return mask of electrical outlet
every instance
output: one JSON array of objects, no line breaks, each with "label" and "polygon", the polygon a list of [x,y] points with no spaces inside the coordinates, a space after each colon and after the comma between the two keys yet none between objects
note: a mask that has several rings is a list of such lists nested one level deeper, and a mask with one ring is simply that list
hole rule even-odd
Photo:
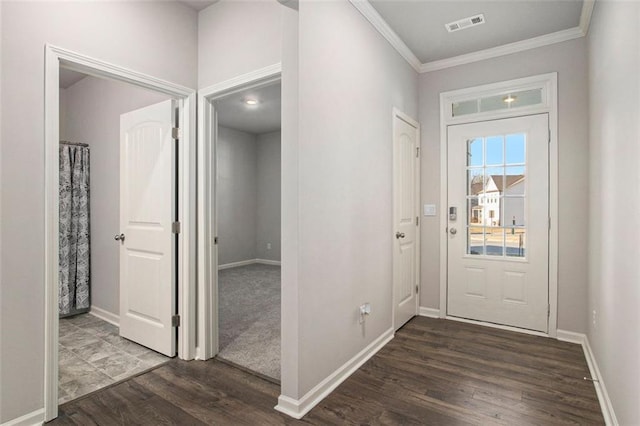
[{"label": "electrical outlet", "polygon": [[593,326],[596,326],[597,322],[597,311],[594,309],[592,312],[592,322]]},{"label": "electrical outlet", "polygon": [[271,250],[271,243],[267,243],[266,246],[267,250]]},{"label": "electrical outlet", "polygon": [[365,303],[359,307],[360,318],[359,319],[359,323],[363,323],[365,319],[365,316],[370,315],[371,311],[371,308],[370,303]]}]

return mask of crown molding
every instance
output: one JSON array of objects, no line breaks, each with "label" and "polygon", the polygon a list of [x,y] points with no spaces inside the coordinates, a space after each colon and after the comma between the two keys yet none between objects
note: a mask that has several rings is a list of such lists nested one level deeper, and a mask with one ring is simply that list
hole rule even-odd
[{"label": "crown molding", "polygon": [[583,3],[579,23],[579,27],[583,34],[583,36],[586,36],[588,32],[595,3],[596,0],[583,0]]},{"label": "crown molding", "polygon": [[417,72],[420,72],[421,62],[396,33],[380,15],[367,0],[348,0],[375,28]]},{"label": "crown molding", "polygon": [[440,60],[423,63],[416,56],[367,0],[348,0],[418,73],[425,73],[494,58],[566,41],[586,36],[590,25],[591,18],[596,0],[583,0],[579,26],[540,36],[479,51]]},{"label": "crown molding", "polygon": [[578,38],[585,36],[579,27],[575,27],[569,29],[528,39],[474,52],[445,59],[424,63],[420,67],[420,73],[424,73],[453,67],[520,52]]}]

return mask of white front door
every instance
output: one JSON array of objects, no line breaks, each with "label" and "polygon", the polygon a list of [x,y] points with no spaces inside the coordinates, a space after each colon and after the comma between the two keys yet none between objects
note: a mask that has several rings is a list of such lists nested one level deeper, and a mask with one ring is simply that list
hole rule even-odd
[{"label": "white front door", "polygon": [[548,302],[549,170],[549,127],[547,114],[529,116],[449,126],[448,131],[448,276],[447,315],[545,332],[548,332]]},{"label": "white front door", "polygon": [[170,100],[121,115],[120,124],[120,221],[121,228],[120,253],[120,335],[168,356],[174,356],[176,352],[176,333],[171,321],[176,309],[176,253],[175,234],[171,233],[174,219],[176,193],[175,145],[172,136],[174,102]]},{"label": "white front door", "polygon": [[418,148],[419,132],[419,124],[397,112],[394,116],[393,155],[393,215],[394,219],[393,238],[393,287],[394,309],[394,326],[396,330],[417,314],[418,305],[419,255],[418,215],[419,195],[418,188],[419,168]]}]

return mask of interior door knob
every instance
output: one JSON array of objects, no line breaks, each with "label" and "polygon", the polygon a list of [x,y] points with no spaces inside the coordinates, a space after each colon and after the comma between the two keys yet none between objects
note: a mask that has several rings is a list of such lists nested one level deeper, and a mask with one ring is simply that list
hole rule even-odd
[{"label": "interior door knob", "polygon": [[125,235],[121,233],[122,234],[116,234],[114,238],[117,241],[122,241],[122,243],[125,239]]},{"label": "interior door knob", "polygon": [[451,235],[456,235],[457,233],[457,229],[455,228],[450,228],[449,233],[450,231]]},{"label": "interior door knob", "polygon": [[404,238],[405,238],[405,234],[401,232],[396,232],[395,236],[396,236],[397,239]]}]

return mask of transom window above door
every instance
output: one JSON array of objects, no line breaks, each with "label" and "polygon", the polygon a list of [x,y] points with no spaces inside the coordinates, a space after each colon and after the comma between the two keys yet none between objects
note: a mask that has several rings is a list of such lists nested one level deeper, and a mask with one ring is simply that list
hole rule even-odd
[{"label": "transom window above door", "polygon": [[542,88],[536,88],[483,97],[460,101],[451,103],[451,113],[452,117],[457,117],[465,115],[519,108],[543,104],[543,98],[544,94]]}]

